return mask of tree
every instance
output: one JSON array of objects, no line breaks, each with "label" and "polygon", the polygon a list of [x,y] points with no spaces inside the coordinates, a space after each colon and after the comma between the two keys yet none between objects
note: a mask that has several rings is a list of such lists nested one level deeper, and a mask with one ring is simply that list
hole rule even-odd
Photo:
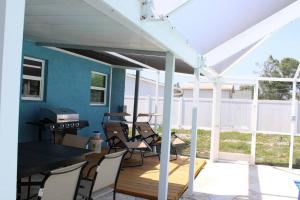
[{"label": "tree", "polygon": [[[261,71],[259,75],[263,77],[274,77],[289,78],[293,78],[299,64],[299,63],[300,62],[293,58],[284,58],[280,61],[276,59],[275,59],[271,56],[270,55],[266,61],[265,61]],[[260,87],[259,98],[263,99],[282,100],[286,100],[290,99],[291,95],[292,83],[288,82],[263,81],[261,82],[260,83]]]}]

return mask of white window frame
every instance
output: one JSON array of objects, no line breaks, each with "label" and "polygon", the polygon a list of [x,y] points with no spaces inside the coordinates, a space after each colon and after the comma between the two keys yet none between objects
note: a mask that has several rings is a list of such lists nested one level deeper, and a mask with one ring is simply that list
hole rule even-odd
[{"label": "white window frame", "polygon": [[104,103],[91,102],[91,97],[90,100],[90,105],[93,106],[106,106],[107,96],[107,76],[108,78],[107,74],[102,73],[95,71],[91,71],[91,80],[92,82],[92,73],[93,74],[100,75],[105,77],[105,87],[100,87],[92,86],[91,83],[92,83],[91,81],[90,84],[90,95],[91,93],[92,88],[94,90],[104,91]]},{"label": "white window frame", "polygon": [[[44,97],[44,78],[45,64],[45,60],[40,59],[27,56],[25,56],[23,57],[23,61],[24,63],[24,59],[26,59],[40,62],[42,63],[41,76],[41,77],[32,76],[28,75],[23,75],[23,72],[22,74],[22,88],[23,86],[23,81],[24,79],[29,80],[36,80],[40,81],[40,86],[39,97],[23,96],[23,94],[21,94],[21,98],[22,100],[39,101],[43,101]],[[39,68],[39,67],[31,65],[25,64],[23,63],[22,68],[22,72],[24,66],[29,67],[35,68]]]}]

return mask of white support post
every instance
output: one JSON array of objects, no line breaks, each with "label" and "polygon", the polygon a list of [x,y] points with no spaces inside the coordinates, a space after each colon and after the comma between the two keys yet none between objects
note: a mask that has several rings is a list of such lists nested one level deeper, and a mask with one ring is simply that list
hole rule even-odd
[{"label": "white support post", "polygon": [[5,181],[5,184],[1,184],[0,191],[1,199],[9,200],[16,199],[17,162],[18,148],[19,105],[20,95],[21,60],[22,56],[23,30],[24,22],[25,0],[1,0],[0,3],[0,76],[0,149],[1,161],[0,180]]},{"label": "white support post", "polygon": [[199,86],[200,72],[199,68],[195,68],[194,71],[194,81],[193,96],[193,100],[192,119],[192,130],[191,137],[190,152],[190,156],[189,175],[189,180],[188,191],[188,195],[192,196],[193,194],[194,185],[195,165],[196,156],[197,146],[197,118],[199,99]]},{"label": "white support post", "polygon": [[[160,71],[157,70],[156,72],[157,72],[156,82],[155,93],[155,111],[156,115],[158,113],[158,109],[159,95],[159,81]],[[154,118],[155,122],[154,120],[155,126],[155,130],[157,133],[158,129],[158,124],[157,115],[153,116],[156,118]]]},{"label": "white support post", "polygon": [[292,169],[293,165],[293,160],[294,142],[294,138],[297,131],[297,119],[298,107],[298,103],[296,97],[297,86],[297,82],[296,77],[293,82],[292,96],[291,109],[291,119],[290,140],[290,145],[289,162],[289,168]]},{"label": "white support post", "polygon": [[251,146],[251,156],[250,163],[251,165],[255,165],[256,153],[256,141],[257,125],[258,107],[258,97],[259,85],[259,81],[257,80],[254,86],[253,97],[252,111],[251,120],[251,131],[252,135]]},{"label": "white support post", "polygon": [[183,116],[182,117],[183,113],[183,97],[179,97],[179,103],[178,110],[178,114],[177,118],[178,116],[177,125],[180,130],[182,128]]},{"label": "white support post", "polygon": [[213,95],[212,118],[212,122],[211,139],[210,156],[210,160],[213,162],[218,160],[219,154],[219,144],[220,132],[220,128],[221,108],[221,86],[218,78],[213,85]]},{"label": "white support post", "polygon": [[169,52],[166,53],[165,76],[164,101],[163,112],[163,118],[162,141],[161,149],[160,166],[159,189],[158,196],[158,200],[166,200],[168,196],[168,183],[169,165],[170,153],[171,131],[171,120],[172,114],[173,92],[173,82],[175,67],[175,58],[174,54],[173,54]]}]

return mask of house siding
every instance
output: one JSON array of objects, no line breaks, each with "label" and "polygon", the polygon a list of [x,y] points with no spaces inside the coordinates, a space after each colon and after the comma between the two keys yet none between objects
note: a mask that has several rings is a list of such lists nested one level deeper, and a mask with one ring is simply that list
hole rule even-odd
[{"label": "house siding", "polygon": [[[61,52],[38,46],[33,43],[34,42],[24,41],[23,46],[23,56],[27,56],[42,59],[46,61],[45,70],[44,99],[43,101],[36,101],[20,100],[20,106],[19,129],[19,141],[22,142],[36,140],[38,136],[37,132],[37,128],[27,124],[28,121],[35,121],[39,120],[39,108],[50,106],[57,107],[66,107],[74,110],[80,114],[80,119],[87,120],[89,121],[90,126],[79,131],[79,135],[88,136],[95,130],[102,132],[101,121],[104,113],[108,111],[109,102],[110,80],[110,67],[87,59],[81,58]],[[91,71],[94,71],[107,74],[107,103],[103,106],[90,106],[90,85]],[[118,73],[113,74],[114,79],[119,80],[117,87],[113,84],[111,99],[114,99],[110,106],[114,108],[118,106],[124,102],[124,90],[119,89],[125,86],[125,70],[119,69]],[[118,90],[117,96],[114,91]]]},{"label": "house siding", "polygon": [[[126,70],[121,69],[117,68],[113,68],[112,71],[112,88],[113,88],[111,92],[111,112],[119,112],[120,106],[123,106],[124,104],[124,98],[125,86],[125,82]],[[118,98],[121,94],[122,98]]]}]

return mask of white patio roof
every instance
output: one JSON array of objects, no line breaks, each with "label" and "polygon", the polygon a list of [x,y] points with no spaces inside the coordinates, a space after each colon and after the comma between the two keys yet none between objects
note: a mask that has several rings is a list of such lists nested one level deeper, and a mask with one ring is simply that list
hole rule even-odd
[{"label": "white patio roof", "polygon": [[[228,62],[228,58],[231,57],[231,64],[233,58],[238,59],[240,54],[265,36],[299,17],[300,15],[300,2],[295,0],[248,0],[244,1],[236,0],[227,0],[229,1],[215,0],[205,1],[191,0],[183,6],[170,14],[168,18],[172,24],[188,41],[197,52],[205,56],[208,66],[213,66]],[[229,66],[222,65],[222,70]]]},{"label": "white patio roof", "polygon": [[[295,0],[247,0],[243,1],[237,0],[230,0],[225,2],[221,0],[203,1],[192,0],[172,13],[167,20],[159,20],[149,21],[140,19],[141,13],[141,2],[137,0],[120,1],[116,0],[46,0],[42,1],[36,0],[26,0],[26,12],[24,33],[26,38],[38,42],[58,47],[78,48],[102,51],[106,50],[121,53],[130,53],[148,55],[160,55],[169,50],[190,67],[186,72],[190,73],[192,68],[199,66],[199,58],[202,54],[207,62],[207,66],[215,66],[216,71],[220,72],[226,69],[225,63],[233,63],[243,55],[245,51],[266,35],[299,17],[300,2]],[[201,73],[212,77],[217,75],[212,70],[203,68]]]}]

